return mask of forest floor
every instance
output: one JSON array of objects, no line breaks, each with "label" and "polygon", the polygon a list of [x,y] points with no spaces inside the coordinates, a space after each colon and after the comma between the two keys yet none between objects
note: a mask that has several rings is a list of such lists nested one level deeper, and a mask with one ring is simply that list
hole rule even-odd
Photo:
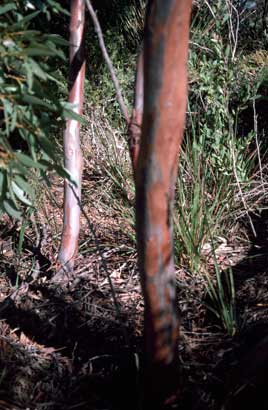
[{"label": "forest floor", "polygon": [[[83,216],[79,255],[76,261],[73,279],[68,283],[53,284],[51,280],[54,274],[62,222],[61,208],[63,187],[56,177],[50,189],[45,189],[40,196],[39,207],[21,236],[22,225],[3,218],[0,230],[0,409],[61,410],[137,409],[139,370],[139,359],[142,354],[143,302],[138,278],[136,250],[132,238],[135,232],[124,217],[99,199],[100,189],[105,190],[105,182],[98,173],[87,168],[84,180],[84,190],[91,193],[91,201],[83,206],[91,222],[91,228]],[[222,240],[216,251],[218,263],[222,269],[233,266],[236,294],[237,329],[233,337],[227,336],[221,325],[206,307],[204,284],[200,274],[192,274],[183,268],[177,269],[178,303],[181,319],[181,339],[179,347],[180,371],[180,390],[177,403],[172,403],[171,408],[185,410],[251,408],[268,409],[267,381],[268,363],[268,251],[268,227],[266,215],[262,214],[254,219],[257,237],[253,238],[248,234],[248,242]],[[95,230],[96,236],[112,282],[116,300],[112,296],[111,287],[92,233],[92,225]],[[204,255],[213,275],[214,259],[208,248]]]}]

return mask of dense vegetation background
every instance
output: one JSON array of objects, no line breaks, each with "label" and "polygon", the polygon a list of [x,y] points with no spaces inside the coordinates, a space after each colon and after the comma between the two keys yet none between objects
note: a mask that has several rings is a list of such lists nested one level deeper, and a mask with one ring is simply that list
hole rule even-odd
[{"label": "dense vegetation background", "polygon": [[[62,178],[68,176],[62,165],[62,135],[65,119],[76,116],[66,102],[68,85],[68,3],[51,1],[4,1],[0,8],[0,206],[1,213],[0,250],[0,311],[2,316],[0,342],[0,404],[7,408],[65,409],[78,408],[119,408],[124,398],[130,407],[136,390],[134,352],[140,352],[142,305],[137,275],[133,205],[134,187],[126,140],[126,128],[120,112],[108,70],[103,61],[94,30],[88,15],[86,42],[87,64],[82,145],[84,156],[84,171],[82,203],[89,220],[83,216],[79,258],[76,263],[76,279],[69,289],[59,290],[49,284],[58,251],[62,221]],[[267,1],[194,1],[192,20],[189,63],[189,93],[185,136],[181,154],[174,213],[177,276],[183,335],[180,350],[183,380],[180,400],[186,410],[197,400],[201,408],[217,408],[226,392],[239,391],[237,386],[244,385],[243,356],[266,332],[268,294],[267,289],[267,122],[268,102]],[[127,105],[131,111],[137,52],[142,36],[145,4],[143,0],[123,1],[102,0],[95,2],[107,47],[117,73]],[[225,374],[230,363],[238,362],[242,356],[242,362],[229,387]],[[111,297],[111,291],[97,248],[101,250],[113,282],[116,300]],[[248,400],[246,388],[239,398],[229,397],[230,407],[234,399],[237,408]],[[262,400],[266,384],[261,391],[253,389],[253,401]],[[253,380],[258,380],[258,365]]]}]

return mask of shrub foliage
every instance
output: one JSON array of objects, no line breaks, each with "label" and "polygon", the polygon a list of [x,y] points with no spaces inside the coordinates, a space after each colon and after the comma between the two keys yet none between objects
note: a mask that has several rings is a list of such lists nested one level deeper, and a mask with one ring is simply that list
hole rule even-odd
[{"label": "shrub foliage", "polygon": [[52,13],[64,11],[56,1],[47,1],[45,6],[42,2],[26,1],[5,1],[0,8],[0,152],[0,212],[7,212],[10,216],[19,218],[22,214],[25,207],[31,206],[34,192],[30,182],[33,175],[37,177],[45,173],[47,169],[53,168],[62,174],[66,174],[64,170],[59,164],[52,141],[52,137],[58,130],[63,119],[74,115],[70,106],[60,100],[59,96],[62,88],[62,80],[57,69],[60,62],[67,64],[64,50],[69,43],[58,35],[50,34],[45,34],[42,28],[36,29],[41,23],[49,19]]}]

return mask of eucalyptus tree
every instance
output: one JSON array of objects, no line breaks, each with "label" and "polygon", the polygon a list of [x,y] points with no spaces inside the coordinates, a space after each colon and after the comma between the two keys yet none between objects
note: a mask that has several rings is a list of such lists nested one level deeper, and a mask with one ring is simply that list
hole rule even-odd
[{"label": "eucalyptus tree", "polygon": [[[82,166],[83,162],[80,144],[80,120],[73,118],[67,120],[64,135],[64,164],[66,168],[72,176],[73,182],[66,178],[64,182],[64,217],[61,244],[58,259],[60,266],[64,271],[69,272],[73,270],[74,260],[77,254],[80,225],[80,208],[81,192]],[[82,113],[84,90],[85,68],[84,32],[85,26],[85,0],[71,0],[70,37],[70,57],[69,80],[69,103],[73,105],[73,109],[76,114],[81,115]]]},{"label": "eucalyptus tree", "polygon": [[173,248],[173,202],[175,185],[177,174],[178,155],[183,135],[187,93],[187,66],[189,26],[192,0],[150,0],[148,4],[144,38],[144,106],[141,139],[136,170],[136,222],[139,268],[145,304],[144,321],[145,351],[144,384],[144,408],[161,408],[176,391],[178,384],[178,348],[179,326],[176,304],[176,287]]}]

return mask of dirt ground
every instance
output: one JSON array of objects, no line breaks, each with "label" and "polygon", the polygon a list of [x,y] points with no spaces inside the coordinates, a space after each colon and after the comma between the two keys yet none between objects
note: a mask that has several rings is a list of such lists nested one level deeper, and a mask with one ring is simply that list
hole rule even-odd
[{"label": "dirt ground", "polygon": [[[77,260],[73,278],[69,282],[55,284],[51,280],[55,272],[57,248],[59,244],[61,224],[61,209],[55,204],[62,202],[62,185],[58,182],[50,192],[44,192],[38,210],[27,226],[21,243],[21,224],[3,218],[0,230],[0,409],[27,410],[71,410],[138,409],[139,387],[139,364],[142,359],[142,335],[143,307],[136,262],[136,252],[124,218],[111,211],[108,215],[97,200],[84,208],[92,224],[91,229],[83,217],[80,245],[80,255]],[[170,408],[186,410],[217,409],[247,409],[257,405],[259,409],[268,409],[268,311],[268,278],[267,271],[268,253],[267,216],[264,212],[254,218],[257,237],[247,233],[248,242],[232,243],[223,240],[218,246],[217,257],[221,267],[233,266],[236,291],[237,330],[234,337],[228,337],[221,325],[206,307],[206,296],[201,274],[192,274],[183,268],[177,269],[178,303],[181,319],[181,339],[178,351],[180,362],[180,390],[178,400]],[[113,284],[114,296],[91,231],[93,226]],[[213,258],[208,250],[204,255],[213,274]],[[243,230],[247,232],[246,222]]]}]

